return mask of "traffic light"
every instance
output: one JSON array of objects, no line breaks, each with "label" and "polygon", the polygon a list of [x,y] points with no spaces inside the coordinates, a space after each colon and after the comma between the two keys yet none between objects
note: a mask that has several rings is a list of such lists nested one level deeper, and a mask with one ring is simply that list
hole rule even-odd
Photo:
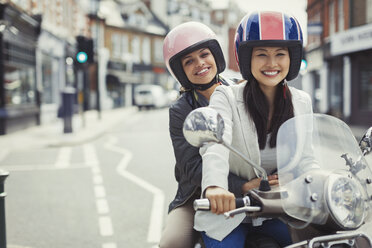
[{"label": "traffic light", "polygon": [[308,63],[306,57],[306,51],[307,50],[303,49],[301,62],[300,69],[300,73],[301,75],[305,75],[307,72]]},{"label": "traffic light", "polygon": [[83,36],[78,36],[76,37],[77,45],[77,52],[75,58],[76,61],[80,64],[90,63],[94,62],[93,44],[93,40],[89,38],[87,38]]}]

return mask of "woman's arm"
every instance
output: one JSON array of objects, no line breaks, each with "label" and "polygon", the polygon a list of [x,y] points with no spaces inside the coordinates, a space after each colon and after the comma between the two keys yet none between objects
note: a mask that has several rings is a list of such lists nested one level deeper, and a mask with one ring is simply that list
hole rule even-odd
[{"label": "woman's arm", "polygon": [[[208,187],[215,186],[228,190],[229,161],[229,150],[224,146],[220,144],[208,144],[200,148],[200,152],[202,156],[203,162],[203,168],[202,191],[203,193]],[[231,107],[227,98],[224,92],[226,90],[224,86],[219,86],[212,95],[210,101],[209,107],[215,109],[222,117],[224,121],[225,127],[223,138],[226,143],[231,143],[232,135],[232,130],[231,126],[232,122],[232,112]]]},{"label": "woman's arm", "polygon": [[[196,186],[200,186],[202,179],[202,159],[199,152],[199,148],[196,148],[190,145],[184,138],[182,129],[184,121],[187,115],[191,111],[191,107],[185,106],[181,109],[180,106],[174,105],[169,110],[169,122],[170,128],[169,128],[175,156],[176,160],[176,169],[180,172],[183,177],[186,177],[189,182]],[[228,189],[236,195],[241,197],[242,193],[242,187],[247,181],[239,177],[232,173],[229,173],[228,185]]]},{"label": "woman's arm", "polygon": [[202,159],[199,153],[199,148],[194,147],[189,144],[184,137],[182,129],[183,129],[183,124],[187,114],[191,111],[191,107],[185,106],[182,108],[177,105],[173,105],[169,110],[169,129],[171,138],[176,161],[176,170],[178,170],[181,176],[186,178],[186,180],[196,186],[200,186],[202,177]]}]

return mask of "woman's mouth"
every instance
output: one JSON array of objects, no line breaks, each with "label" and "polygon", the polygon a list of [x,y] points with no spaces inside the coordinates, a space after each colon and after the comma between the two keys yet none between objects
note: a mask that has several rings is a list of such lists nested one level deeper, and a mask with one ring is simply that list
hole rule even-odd
[{"label": "woman's mouth", "polygon": [[210,68],[208,67],[209,68],[204,68],[201,70],[195,73],[195,75],[199,76],[203,76],[209,72]]},{"label": "woman's mouth", "polygon": [[274,71],[262,71],[262,73],[266,76],[273,77],[279,74],[280,71],[276,70]]}]

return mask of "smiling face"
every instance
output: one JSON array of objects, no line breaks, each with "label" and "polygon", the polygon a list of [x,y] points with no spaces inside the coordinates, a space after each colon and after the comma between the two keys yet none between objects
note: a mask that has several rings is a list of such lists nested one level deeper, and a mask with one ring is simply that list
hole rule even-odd
[{"label": "smiling face", "polygon": [[285,79],[289,71],[290,61],[289,52],[287,47],[254,47],[252,52],[251,65],[251,71],[253,75],[258,82],[262,90],[274,87],[280,83],[284,79]]},{"label": "smiling face", "polygon": [[214,57],[210,50],[207,48],[202,48],[190,53],[186,55],[181,59],[181,63],[184,71],[189,81],[195,84],[207,84],[213,80],[217,73],[217,68]]}]

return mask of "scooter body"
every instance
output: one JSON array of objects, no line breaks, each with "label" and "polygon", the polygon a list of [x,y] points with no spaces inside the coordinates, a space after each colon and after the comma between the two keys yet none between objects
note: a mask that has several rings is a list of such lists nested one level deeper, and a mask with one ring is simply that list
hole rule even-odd
[{"label": "scooter body", "polygon": [[[371,221],[372,211],[372,172],[363,156],[371,152],[372,142],[372,127],[368,130],[359,145],[348,126],[340,120],[331,116],[319,114],[297,116],[285,122],[279,130],[277,138],[277,170],[280,186],[271,188],[265,184],[258,189],[251,190],[244,198],[237,200],[237,209],[225,213],[226,219],[243,212],[253,219],[262,218],[279,218],[290,227],[293,243],[286,248],[302,247],[307,248],[342,248],[346,247],[363,248],[372,248],[372,241],[369,236],[358,229],[366,223]],[[195,116],[192,111],[184,124],[184,135],[191,144],[199,147],[210,142],[219,143],[231,148],[223,139],[224,123],[218,113],[209,108],[198,108]],[[195,210],[208,210],[209,204],[207,199],[195,200],[194,206]],[[196,117],[203,116],[204,123],[199,120],[192,120]],[[264,182],[268,175],[260,170]],[[246,159],[256,170],[259,166]],[[237,152],[232,147],[231,152]],[[237,154],[243,158],[244,154]]]}]

